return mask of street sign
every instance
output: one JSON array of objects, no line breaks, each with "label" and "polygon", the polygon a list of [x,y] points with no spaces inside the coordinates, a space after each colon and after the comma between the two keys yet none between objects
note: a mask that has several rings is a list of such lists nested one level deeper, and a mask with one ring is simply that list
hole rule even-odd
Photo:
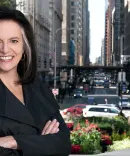
[{"label": "street sign", "polygon": [[118,82],[126,82],[126,72],[119,72],[118,75]]},{"label": "street sign", "polygon": [[59,93],[59,89],[52,89],[52,92],[54,96],[58,95]]}]

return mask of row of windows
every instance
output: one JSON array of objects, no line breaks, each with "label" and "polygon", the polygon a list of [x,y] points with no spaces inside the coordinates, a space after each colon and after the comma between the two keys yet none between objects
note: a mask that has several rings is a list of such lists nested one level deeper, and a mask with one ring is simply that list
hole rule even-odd
[{"label": "row of windows", "polygon": [[81,5],[81,2],[79,2],[71,1],[71,6],[74,6]]}]

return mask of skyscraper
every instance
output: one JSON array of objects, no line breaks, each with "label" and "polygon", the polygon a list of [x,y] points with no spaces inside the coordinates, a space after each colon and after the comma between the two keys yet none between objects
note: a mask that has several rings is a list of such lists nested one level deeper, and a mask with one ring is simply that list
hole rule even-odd
[{"label": "skyscraper", "polygon": [[105,15],[105,65],[107,66],[112,65],[112,11],[115,5],[115,0],[109,0],[108,3],[108,5],[106,5],[107,7]]}]

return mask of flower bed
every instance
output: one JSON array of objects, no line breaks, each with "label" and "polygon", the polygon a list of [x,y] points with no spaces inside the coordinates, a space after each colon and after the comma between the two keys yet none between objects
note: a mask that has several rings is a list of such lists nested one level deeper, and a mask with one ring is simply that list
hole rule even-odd
[{"label": "flower bed", "polygon": [[67,123],[67,125],[70,130],[71,134],[71,141],[72,145],[71,154],[95,154],[104,152],[108,150],[113,149],[112,147],[115,143],[115,141],[120,140],[122,140],[126,138],[129,138],[130,130],[129,126],[126,119],[122,117],[118,117],[109,119],[110,118],[96,117],[87,118],[79,117],[73,117],[73,120],[71,117],[71,123]]}]

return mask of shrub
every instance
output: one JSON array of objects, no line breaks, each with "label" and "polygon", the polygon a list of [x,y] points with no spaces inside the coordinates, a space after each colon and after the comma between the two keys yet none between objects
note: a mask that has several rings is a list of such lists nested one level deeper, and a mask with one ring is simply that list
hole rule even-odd
[{"label": "shrub", "polygon": [[74,129],[75,130],[71,131],[71,137],[72,149],[71,153],[74,154],[77,149],[78,153],[87,154],[100,153],[102,149],[100,144],[101,140],[101,133],[97,130],[95,129],[97,129],[97,125],[93,124],[88,124],[86,120],[86,125],[80,125],[80,123],[77,123],[77,124]]}]

